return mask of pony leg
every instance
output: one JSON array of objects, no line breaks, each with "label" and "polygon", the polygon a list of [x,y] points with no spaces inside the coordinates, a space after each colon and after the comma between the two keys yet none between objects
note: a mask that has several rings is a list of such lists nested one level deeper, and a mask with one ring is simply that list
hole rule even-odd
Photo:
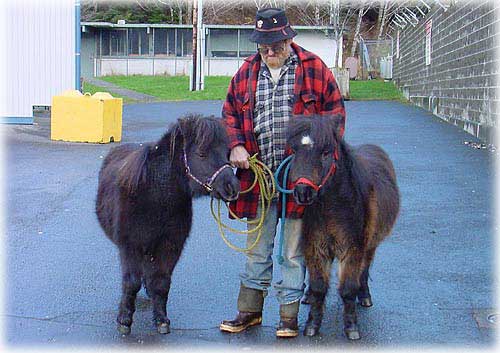
[{"label": "pony leg", "polygon": [[131,327],[135,310],[136,296],[141,287],[141,277],[142,279],[141,265],[139,259],[138,254],[131,252],[126,252],[120,249],[120,254],[122,273],[122,295],[119,307],[119,313],[117,317],[118,330],[121,334],[128,335],[131,331]]},{"label": "pony leg", "polygon": [[351,249],[346,252],[345,256],[339,263],[339,285],[338,290],[343,302],[344,307],[343,310],[344,332],[348,339],[353,340],[360,339],[359,328],[357,324],[356,305],[356,297],[360,288],[360,280],[363,269],[362,264],[362,255],[360,251],[356,249]]},{"label": "pony leg", "polygon": [[369,274],[369,269],[375,253],[375,249],[368,251],[365,257],[364,266],[363,272],[362,272],[360,280],[360,288],[357,295],[358,301],[362,307],[371,307],[373,304],[368,284]]},{"label": "pony leg", "polygon": [[309,281],[309,275],[306,271],[306,278],[305,283],[307,283],[307,287],[301,301],[301,304],[309,305],[311,301],[311,297]]},{"label": "pony leg", "polygon": [[166,334],[170,333],[170,320],[168,319],[166,306],[171,285],[171,276],[174,268],[180,256],[180,251],[177,253],[173,253],[164,246],[160,246],[154,253],[146,264],[145,275],[145,283],[147,292],[151,299],[153,304],[153,321],[157,328],[159,334]]},{"label": "pony leg", "polygon": [[307,267],[309,274],[309,281],[308,296],[310,307],[308,319],[304,331],[304,336],[313,336],[318,334],[321,326],[324,310],[324,302],[329,286],[329,279],[332,263],[332,259],[325,257],[313,259],[312,261],[308,261]]}]

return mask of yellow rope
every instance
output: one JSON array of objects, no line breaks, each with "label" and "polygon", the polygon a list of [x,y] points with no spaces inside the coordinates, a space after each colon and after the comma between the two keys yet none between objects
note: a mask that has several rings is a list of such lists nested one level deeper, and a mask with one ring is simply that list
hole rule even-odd
[{"label": "yellow rope", "polygon": [[[217,213],[214,210],[214,200],[212,197],[210,206],[212,215],[214,218],[218,226],[220,234],[224,242],[232,249],[241,252],[247,252],[252,250],[257,244],[261,238],[264,221],[267,214],[273,197],[276,191],[276,188],[273,173],[266,165],[257,159],[257,154],[256,154],[249,158],[250,169],[254,173],[255,177],[251,186],[247,189],[239,193],[244,194],[250,192],[258,183],[260,191],[260,200],[261,212],[260,217],[253,220],[243,220],[235,215],[226,203],[225,203],[230,215],[239,221],[247,225],[256,225],[254,229],[244,231],[233,228],[223,223],[221,219],[221,204],[223,203],[219,198]],[[243,248],[236,246],[229,241],[225,234],[224,229],[237,234],[244,234],[246,235],[258,232],[256,239],[248,248]]]}]

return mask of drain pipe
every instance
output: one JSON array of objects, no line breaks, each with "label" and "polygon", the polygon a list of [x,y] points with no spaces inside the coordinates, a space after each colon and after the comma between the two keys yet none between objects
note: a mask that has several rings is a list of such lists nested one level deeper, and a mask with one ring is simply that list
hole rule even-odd
[{"label": "drain pipe", "polygon": [[429,109],[433,114],[437,115],[437,106],[438,105],[434,106],[434,101],[438,99],[438,97],[434,95],[430,95],[432,96],[429,96]]},{"label": "drain pipe", "polygon": [[75,90],[81,90],[81,84],[80,80],[81,74],[81,30],[80,26],[81,16],[81,4],[80,0],[75,0]]}]

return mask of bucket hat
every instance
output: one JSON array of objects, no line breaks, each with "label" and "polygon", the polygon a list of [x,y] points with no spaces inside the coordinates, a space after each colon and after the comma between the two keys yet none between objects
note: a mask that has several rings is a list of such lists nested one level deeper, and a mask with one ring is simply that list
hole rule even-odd
[{"label": "bucket hat", "polygon": [[250,37],[250,41],[261,44],[269,44],[291,38],[297,35],[297,32],[291,28],[284,10],[279,8],[266,8],[257,11],[256,15],[255,28]]}]

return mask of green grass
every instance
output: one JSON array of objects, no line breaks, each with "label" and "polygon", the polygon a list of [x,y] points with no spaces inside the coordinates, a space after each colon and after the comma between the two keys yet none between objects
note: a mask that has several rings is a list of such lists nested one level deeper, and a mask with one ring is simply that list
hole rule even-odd
[{"label": "green grass", "polygon": [[83,86],[84,90],[83,90],[85,93],[90,92],[88,93],[93,94],[97,92],[108,92],[114,97],[123,99],[123,103],[132,103],[136,102],[135,100],[125,97],[121,95],[110,92],[107,88],[102,87],[98,86],[85,82],[84,82]]},{"label": "green grass", "polygon": [[385,82],[382,80],[376,80],[358,81],[350,80],[350,92],[352,100],[404,100],[403,96],[396,87],[393,82]]},{"label": "green grass", "polygon": [[205,89],[202,91],[189,91],[189,76],[145,76],[135,75],[133,76],[111,76],[101,77],[101,79],[125,88],[157,97],[162,100],[172,101],[189,100],[225,100],[228,87],[231,77],[227,76],[215,76],[205,77]]},{"label": "green grass", "polygon": [[[133,76],[107,76],[100,78],[118,86],[142,93],[157,97],[161,100],[168,101],[213,100],[223,100],[226,98],[227,90],[231,77],[227,76],[215,76],[205,77],[205,89],[202,91],[189,91],[189,76],[149,76],[135,75]],[[381,80],[355,81],[350,80],[350,88],[351,100],[404,100],[403,96],[392,82],[385,82]],[[86,89],[91,85],[85,84]]]}]

